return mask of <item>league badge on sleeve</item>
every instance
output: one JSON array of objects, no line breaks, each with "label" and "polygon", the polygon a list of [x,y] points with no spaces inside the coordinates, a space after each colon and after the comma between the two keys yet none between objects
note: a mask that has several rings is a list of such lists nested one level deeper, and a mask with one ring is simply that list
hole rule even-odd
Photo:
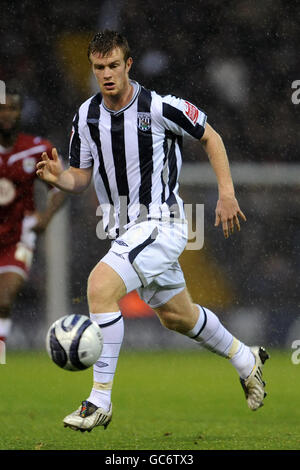
[{"label": "league badge on sleeve", "polygon": [[199,111],[198,108],[189,102],[185,100],[184,105],[184,113],[185,115],[195,127],[199,115]]},{"label": "league badge on sleeve", "polygon": [[138,127],[141,131],[146,132],[150,130],[151,128],[151,113],[143,112],[138,112],[137,115],[137,123]]}]

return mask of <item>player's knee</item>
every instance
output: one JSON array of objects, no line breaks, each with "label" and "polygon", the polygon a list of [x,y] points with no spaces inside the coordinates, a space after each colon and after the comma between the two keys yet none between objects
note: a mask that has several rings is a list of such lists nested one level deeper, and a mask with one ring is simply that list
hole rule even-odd
[{"label": "player's knee", "polygon": [[103,273],[95,271],[92,271],[88,279],[87,295],[89,304],[91,311],[96,311],[103,308],[107,306],[109,308],[113,305],[118,301],[120,296],[119,292],[119,288],[112,281],[112,280]]},{"label": "player's knee", "polygon": [[89,301],[92,302],[96,300],[99,301],[106,301],[109,297],[111,294],[110,287],[108,283],[106,282],[105,278],[101,278],[101,276],[95,276],[92,271],[88,279],[87,295]]}]

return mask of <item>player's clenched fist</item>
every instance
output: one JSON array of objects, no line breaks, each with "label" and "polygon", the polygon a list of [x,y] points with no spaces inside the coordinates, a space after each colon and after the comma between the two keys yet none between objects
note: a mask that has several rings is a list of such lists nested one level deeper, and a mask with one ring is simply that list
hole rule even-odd
[{"label": "player's clenched fist", "polygon": [[37,169],[36,174],[43,180],[47,182],[52,184],[57,182],[60,175],[64,170],[63,166],[58,156],[56,148],[52,148],[52,159],[49,159],[47,152],[43,152],[41,161],[37,163],[36,167]]}]

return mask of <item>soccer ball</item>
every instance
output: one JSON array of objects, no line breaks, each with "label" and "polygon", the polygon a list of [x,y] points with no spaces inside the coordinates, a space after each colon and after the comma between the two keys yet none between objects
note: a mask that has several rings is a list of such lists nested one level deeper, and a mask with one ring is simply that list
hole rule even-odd
[{"label": "soccer ball", "polygon": [[54,322],[49,329],[46,338],[46,348],[49,356],[55,364],[64,369],[72,371],[78,371],[86,369],[93,365],[99,359],[103,346],[103,338],[101,330],[99,326],[96,322],[90,320],[87,316],[75,314],[64,316]]}]

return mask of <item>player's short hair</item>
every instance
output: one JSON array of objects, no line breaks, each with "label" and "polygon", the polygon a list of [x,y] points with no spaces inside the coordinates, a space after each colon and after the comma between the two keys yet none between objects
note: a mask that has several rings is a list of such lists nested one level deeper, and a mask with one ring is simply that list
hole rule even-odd
[{"label": "player's short hair", "polygon": [[123,51],[125,63],[131,55],[129,46],[126,38],[116,31],[106,29],[106,30],[97,33],[91,41],[90,40],[87,53],[90,61],[90,55],[96,52],[100,53],[104,56],[106,56],[114,49],[118,47]]}]

